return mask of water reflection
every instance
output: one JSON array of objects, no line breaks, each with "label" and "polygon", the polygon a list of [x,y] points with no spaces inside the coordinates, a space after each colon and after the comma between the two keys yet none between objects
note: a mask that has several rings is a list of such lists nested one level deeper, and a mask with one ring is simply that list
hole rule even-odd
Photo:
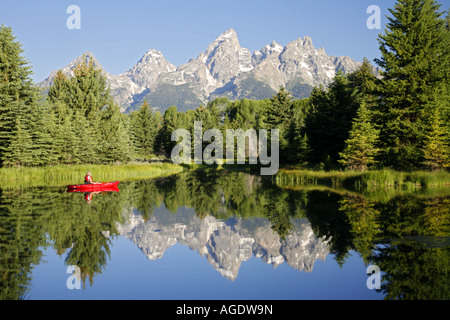
[{"label": "water reflection", "polygon": [[366,265],[377,264],[383,272],[381,292],[386,299],[446,299],[450,298],[449,271],[450,197],[430,194],[413,194],[386,196],[382,197],[345,190],[334,190],[315,186],[310,187],[280,186],[258,176],[222,170],[188,172],[162,179],[122,183],[120,192],[98,193],[88,202],[83,194],[68,193],[59,188],[35,188],[27,190],[0,190],[0,299],[23,299],[28,295],[33,266],[42,263],[42,251],[50,246],[64,258],[67,266],[74,265],[80,267],[83,286],[94,285],[94,279],[107,267],[114,237],[125,236],[135,243],[150,260],[161,259],[168,248],[178,243],[188,247],[202,256],[223,276],[231,280],[236,279],[243,263],[253,256],[276,267],[284,263],[297,270],[311,272],[316,261],[330,256],[340,265],[344,265],[351,251],[356,251]]},{"label": "water reflection", "polygon": [[60,255],[65,255],[65,264],[70,265],[75,265],[80,267],[83,285],[88,278],[92,286],[94,277],[106,266],[110,250],[110,240],[103,234],[118,235],[117,226],[122,220],[122,208],[126,204],[119,194],[109,194],[97,198],[89,204],[84,199],[84,195],[67,193],[63,190],[44,188],[35,188],[30,190],[3,190],[0,199],[0,271],[1,275],[0,294],[0,299],[16,299],[25,298],[29,292],[30,276],[33,266],[40,263],[42,259],[42,250],[49,246],[53,246]]},{"label": "water reflection", "polygon": [[119,228],[119,232],[135,243],[150,260],[161,259],[167,249],[177,244],[185,245],[202,256],[223,276],[231,280],[236,280],[242,262],[246,261],[254,256],[275,267],[283,263],[301,271],[312,271],[314,263],[318,259],[324,260],[329,252],[328,241],[314,236],[311,226],[306,219],[300,219],[292,222],[292,230],[282,241],[279,235],[272,230],[272,226],[267,218],[244,219],[239,217],[224,220],[209,216],[202,218],[198,217],[194,211],[188,208],[180,208],[175,215],[169,215],[164,206],[156,209],[152,218],[146,221],[139,215],[132,215],[126,224],[122,224]]},{"label": "water reflection", "polygon": [[89,203],[92,201],[94,195],[102,194],[106,194],[109,192],[118,192],[120,191],[117,186],[112,186],[114,187],[107,187],[103,188],[99,191],[90,191],[92,192],[81,191],[77,189],[68,189],[67,192],[72,193],[82,193],[84,194],[84,198],[88,204]]}]

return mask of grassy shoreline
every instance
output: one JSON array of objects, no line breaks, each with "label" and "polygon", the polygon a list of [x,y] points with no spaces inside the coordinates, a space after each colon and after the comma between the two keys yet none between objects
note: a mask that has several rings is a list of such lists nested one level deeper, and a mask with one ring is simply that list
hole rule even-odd
[{"label": "grassy shoreline", "polygon": [[433,172],[422,171],[406,172],[384,169],[386,170],[377,170],[360,172],[356,171],[316,171],[305,169],[298,167],[288,167],[280,169],[274,179],[278,184],[289,185],[324,185],[334,187],[347,187],[355,190],[366,189],[376,189],[381,188],[404,189],[427,188],[440,187],[450,187],[450,172],[441,171]]},{"label": "grassy shoreline", "polygon": [[[206,166],[193,165],[189,166],[169,163],[130,163],[117,165],[63,165],[39,167],[24,167],[0,168],[0,188],[12,188],[44,186],[64,186],[68,184],[76,184],[83,183],[83,179],[87,171],[91,171],[95,181],[114,181],[118,180],[125,181],[160,177],[178,173],[186,170],[198,170]],[[272,178],[279,186],[291,186],[320,185],[332,187],[343,187],[354,190],[369,189],[390,189],[409,190],[421,188],[450,187],[450,172],[441,171],[437,172],[418,171],[412,172],[403,172],[391,170],[377,170],[361,172],[355,171],[320,171],[303,168],[299,166],[289,166],[280,169]],[[236,170],[234,167],[208,166],[206,167],[217,168]]]},{"label": "grassy shoreline", "polygon": [[0,188],[16,188],[46,186],[64,186],[70,184],[81,184],[87,171],[91,171],[94,180],[102,182],[111,181],[127,181],[141,179],[150,179],[182,172],[185,168],[182,166],[169,163],[159,163],[149,164],[144,164],[99,165],[76,165],[70,166],[66,165],[48,166],[42,167],[0,168]]}]

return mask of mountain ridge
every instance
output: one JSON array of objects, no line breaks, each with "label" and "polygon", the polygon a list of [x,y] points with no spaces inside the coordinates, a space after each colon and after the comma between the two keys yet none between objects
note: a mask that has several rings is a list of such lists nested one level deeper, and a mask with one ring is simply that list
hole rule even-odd
[{"label": "mountain ridge", "polygon": [[[308,97],[314,86],[329,84],[339,69],[346,73],[354,71],[362,64],[346,56],[335,57],[327,55],[324,48],[315,49],[311,37],[307,36],[294,40],[283,46],[274,40],[259,50],[253,52],[241,46],[236,31],[232,28],[222,33],[203,51],[195,58],[191,58],[187,63],[176,66],[165,59],[163,53],[155,49],[149,49],[133,67],[118,75],[112,75],[103,68],[91,51],[78,57],[61,70],[67,75],[73,75],[71,70],[78,62],[92,58],[95,66],[102,69],[108,81],[113,98],[121,107],[122,112],[128,113],[134,110],[146,99],[149,104],[163,112],[170,106],[176,105],[181,112],[197,107],[217,97],[227,97],[232,100],[245,98],[252,99],[261,99],[270,98],[282,86],[287,88],[297,98]],[[37,85],[44,88],[50,86],[57,71],[53,71],[47,78]]]}]

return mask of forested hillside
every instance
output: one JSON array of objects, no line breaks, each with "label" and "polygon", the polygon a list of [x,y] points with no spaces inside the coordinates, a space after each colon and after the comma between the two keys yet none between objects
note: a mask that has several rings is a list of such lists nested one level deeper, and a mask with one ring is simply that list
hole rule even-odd
[{"label": "forested hillside", "polygon": [[[432,0],[417,1],[399,1],[391,13],[385,33],[379,36],[380,58],[375,61],[382,73],[375,77],[371,63],[366,59],[358,70],[349,74],[338,73],[328,87],[315,87],[308,98],[295,99],[287,89],[282,87],[271,99],[259,100],[244,99],[232,101],[225,97],[219,97],[205,105],[187,111],[180,100],[162,114],[154,111],[146,101],[136,111],[128,115],[120,113],[120,106],[113,101],[105,76],[89,62],[82,62],[73,69],[73,78],[59,72],[46,95],[42,95],[31,79],[31,68],[23,55],[22,45],[16,41],[12,28],[2,26],[0,30],[0,166],[37,166],[61,164],[98,163],[116,163],[139,159],[148,160],[156,156],[169,156],[176,142],[171,140],[172,131],[181,127],[193,131],[194,121],[202,121],[203,130],[215,128],[223,132],[227,129],[280,129],[280,158],[282,163],[307,164],[318,169],[339,168],[357,170],[387,167],[402,170],[419,168],[442,169],[450,167],[450,30],[449,15],[441,12],[439,6]],[[291,89],[302,89],[292,84]]]}]

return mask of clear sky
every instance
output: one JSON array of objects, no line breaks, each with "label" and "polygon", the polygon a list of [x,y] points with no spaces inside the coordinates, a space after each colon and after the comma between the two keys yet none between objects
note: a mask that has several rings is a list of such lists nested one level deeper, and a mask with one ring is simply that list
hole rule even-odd
[{"label": "clear sky", "polygon": [[[311,36],[315,48],[324,47],[327,53],[336,56],[349,56],[359,61],[366,57],[372,60],[379,56],[377,36],[384,31],[388,9],[394,6],[395,0],[230,0],[226,1],[206,0],[166,0],[162,1],[124,0],[1,0],[0,5],[0,24],[11,27],[25,50],[23,55],[29,60],[34,72],[33,79],[38,82],[44,79],[54,70],[61,68],[86,51],[91,51],[107,71],[113,74],[119,74],[129,69],[150,49],[160,50],[168,61],[178,66],[195,57],[222,33],[230,28],[235,29],[241,45],[252,52],[260,49],[274,40],[283,45],[305,36]],[[69,30],[65,23],[71,15],[66,9],[71,5],[77,5],[80,9],[81,30]],[[370,5],[377,5],[381,10],[381,29],[368,29],[365,22],[372,15],[366,11]],[[450,9],[450,0],[439,0],[443,11]]]}]

